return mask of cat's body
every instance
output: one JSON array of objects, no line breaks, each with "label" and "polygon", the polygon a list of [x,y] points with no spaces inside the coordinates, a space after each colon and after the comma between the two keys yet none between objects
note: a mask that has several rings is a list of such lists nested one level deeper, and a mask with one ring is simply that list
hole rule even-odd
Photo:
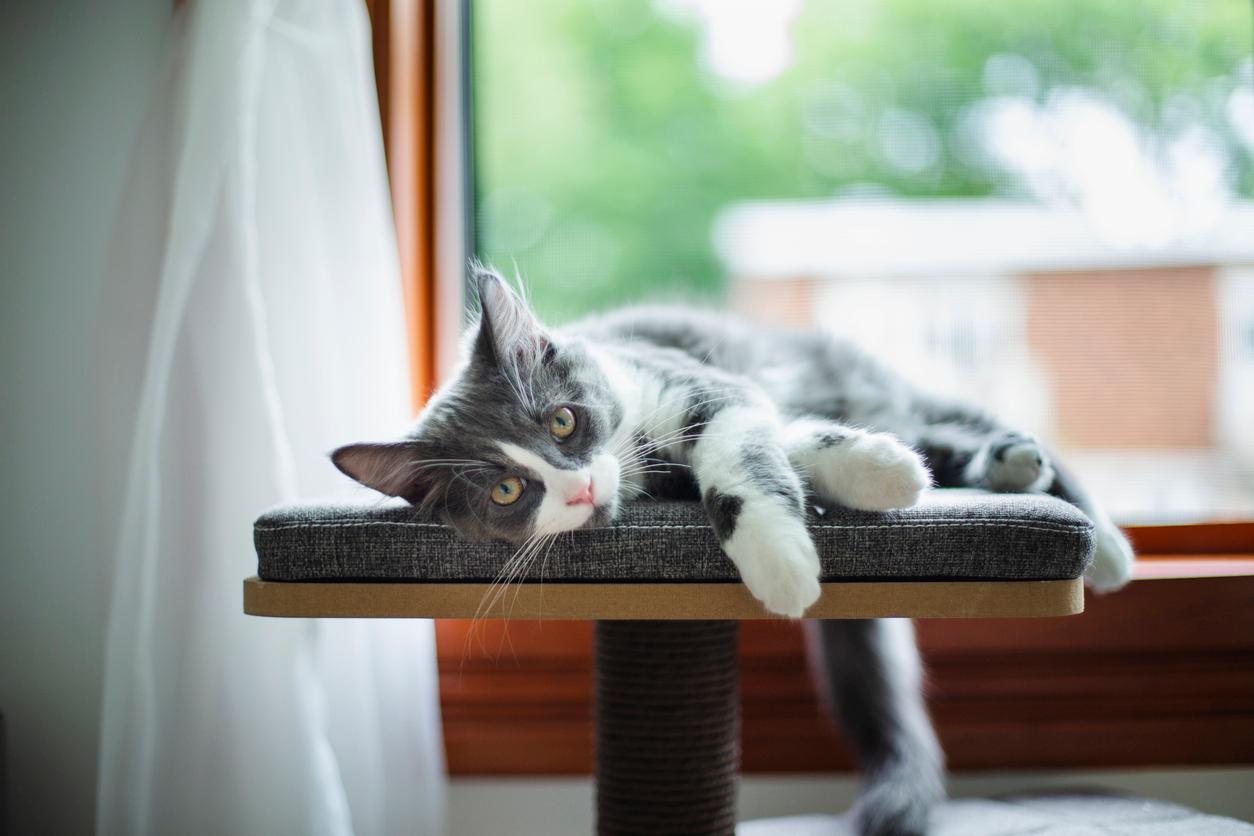
[{"label": "cat's body", "polygon": [[[913,387],[853,344],[823,332],[762,327],[712,312],[669,307],[645,307],[592,317],[562,328],[556,333],[586,342],[594,356],[628,361],[629,375],[644,379],[633,384],[647,393],[642,412],[651,424],[633,429],[652,439],[679,432],[675,441],[647,454],[652,458],[692,465],[686,443],[711,416],[698,413],[738,403],[737,383],[748,380],[778,412],[784,450],[816,498],[867,510],[886,510],[915,504],[922,475],[912,460],[879,433],[888,433],[921,455],[937,487],[973,487],[1005,492],[1049,492],[1081,507],[1099,527],[1099,548],[1086,580],[1101,591],[1125,584],[1131,567],[1131,548],[1102,512],[1029,435],[1012,430],[980,410]],[[669,472],[643,480],[646,491],[671,495],[694,481]],[[692,403],[718,398],[713,405],[693,413]],[[685,430],[674,417],[681,413],[687,422]]]},{"label": "cat's body", "polygon": [[[752,593],[772,612],[797,618],[819,597],[819,563],[804,521],[810,503],[883,511],[913,505],[928,484],[1053,493],[1081,507],[1098,525],[1098,555],[1085,578],[1100,589],[1119,587],[1129,576],[1133,554],[1121,534],[1054,464],[1037,442],[980,412],[922,393],[849,344],[817,332],[766,329],[715,314],[668,308],[635,308],[545,331],[518,295],[493,273],[477,275],[482,314],[455,378],[433,398],[409,438],[397,443],[348,445],[333,455],[338,467],[365,484],[431,509],[469,538],[501,538],[526,546],[567,530],[612,522],[621,501],[642,496],[688,496],[702,500],[720,543]],[[941,794],[941,756],[920,696],[918,659],[908,622],[822,622],[823,671],[869,781],[859,804],[863,833],[922,833],[930,803]]]}]

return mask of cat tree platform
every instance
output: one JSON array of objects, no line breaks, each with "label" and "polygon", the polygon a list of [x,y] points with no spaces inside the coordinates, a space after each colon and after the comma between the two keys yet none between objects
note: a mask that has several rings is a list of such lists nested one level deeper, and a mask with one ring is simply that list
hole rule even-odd
[{"label": "cat tree platform", "polygon": [[[244,612],[259,616],[565,619],[596,619],[598,831],[603,834],[630,833],[730,834],[734,831],[738,738],[736,640],[738,620],[773,617],[745,590],[695,502],[629,503],[613,526],[563,534],[537,552],[507,590],[492,584],[507,571],[516,548],[502,543],[469,543],[400,502],[370,504],[297,504],[272,509],[254,524],[259,576],[244,581]],[[1083,611],[1082,573],[1093,553],[1093,528],[1079,510],[1051,497],[934,490],[916,508],[881,514],[835,509],[811,515],[810,526],[822,564],[822,596],[806,618],[1047,617]]]}]

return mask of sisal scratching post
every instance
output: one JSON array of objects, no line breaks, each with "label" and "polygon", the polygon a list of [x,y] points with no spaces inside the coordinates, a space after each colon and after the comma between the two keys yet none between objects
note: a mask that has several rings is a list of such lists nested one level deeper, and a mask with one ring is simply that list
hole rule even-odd
[{"label": "sisal scratching post", "polygon": [[598,833],[602,836],[625,834],[688,834],[692,836],[734,835],[737,791],[739,711],[736,652],[738,621],[598,621],[596,628],[596,740]]}]

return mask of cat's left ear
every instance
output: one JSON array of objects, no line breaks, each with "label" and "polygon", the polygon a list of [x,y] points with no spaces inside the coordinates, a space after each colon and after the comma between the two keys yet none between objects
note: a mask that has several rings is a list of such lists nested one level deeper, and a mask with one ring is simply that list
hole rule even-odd
[{"label": "cat's left ear", "polygon": [[511,366],[516,369],[525,368],[541,360],[550,348],[550,340],[525,300],[498,274],[489,268],[476,264],[471,267],[480,305],[480,320],[474,351],[478,359],[496,366]]},{"label": "cat's left ear", "polygon": [[403,498],[417,506],[427,492],[426,473],[420,465],[427,454],[421,442],[412,439],[389,443],[361,443],[342,446],[331,454],[331,458],[337,469],[362,484],[387,495]]}]

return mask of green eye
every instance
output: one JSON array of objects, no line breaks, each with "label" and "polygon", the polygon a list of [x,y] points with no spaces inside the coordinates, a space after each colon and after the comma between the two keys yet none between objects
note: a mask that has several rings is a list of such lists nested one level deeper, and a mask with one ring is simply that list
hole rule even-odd
[{"label": "green eye", "polygon": [[572,411],[566,407],[560,407],[553,412],[549,420],[549,429],[551,434],[559,440],[567,438],[574,432],[576,424],[575,417]]},{"label": "green eye", "polygon": [[519,499],[525,488],[525,483],[520,478],[511,476],[500,481],[491,489],[491,500],[498,505],[510,505]]}]

